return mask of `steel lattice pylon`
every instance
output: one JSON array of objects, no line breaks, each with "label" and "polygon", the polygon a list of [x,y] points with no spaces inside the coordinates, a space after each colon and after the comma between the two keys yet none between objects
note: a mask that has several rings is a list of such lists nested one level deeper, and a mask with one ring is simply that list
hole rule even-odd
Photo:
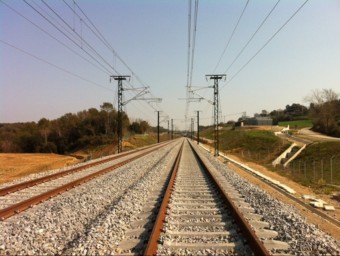
[{"label": "steel lattice pylon", "polygon": [[208,77],[212,80],[213,78],[214,82],[214,87],[213,85],[214,93],[214,100],[213,104],[214,108],[214,156],[218,156],[219,154],[219,141],[218,126],[219,122],[218,118],[219,108],[219,92],[218,81],[221,79],[226,77],[225,73],[220,75],[206,75],[206,77]]},{"label": "steel lattice pylon", "polygon": [[131,76],[111,76],[113,79],[118,81],[118,130],[118,153],[121,153],[123,149],[122,137],[123,137],[122,131],[122,127],[123,109],[123,80],[125,80]]}]

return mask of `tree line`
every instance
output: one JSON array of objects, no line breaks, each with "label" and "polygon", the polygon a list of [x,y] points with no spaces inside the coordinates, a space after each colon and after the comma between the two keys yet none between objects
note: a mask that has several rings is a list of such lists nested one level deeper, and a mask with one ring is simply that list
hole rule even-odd
[{"label": "tree line", "polygon": [[[37,122],[33,122],[6,124],[0,124],[0,153],[10,152],[14,153],[18,152],[33,153],[51,153],[66,154],[86,147],[107,144],[117,143],[117,137],[118,113],[111,103],[104,102],[99,109],[93,108],[75,113],[68,113],[54,120],[50,120],[43,118]],[[150,125],[146,121],[138,119],[131,121],[124,111],[122,117],[123,134],[142,134],[150,130]]]},{"label": "tree line", "polygon": [[303,99],[309,104],[309,108],[300,104],[294,103],[291,105],[286,105],[285,109],[275,110],[269,112],[263,109],[260,114],[255,114],[255,116],[270,116],[273,120],[273,124],[276,125],[282,121],[291,121],[300,120],[311,119],[313,125],[312,130],[331,136],[340,137],[340,101],[339,94],[331,89],[324,89],[320,90],[313,90],[311,94]]}]

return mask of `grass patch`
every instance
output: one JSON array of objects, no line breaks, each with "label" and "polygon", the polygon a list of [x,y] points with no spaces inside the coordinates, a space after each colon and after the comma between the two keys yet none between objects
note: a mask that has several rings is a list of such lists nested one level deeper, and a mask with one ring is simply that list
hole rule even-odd
[{"label": "grass patch", "polygon": [[[247,160],[263,164],[268,164],[272,162],[277,156],[281,154],[284,149],[288,147],[288,143],[276,136],[271,131],[257,130],[234,130],[228,129],[219,131],[220,145],[220,151],[226,151],[237,155]],[[214,130],[210,129],[202,132],[202,136],[211,140],[213,139],[213,131]]]},{"label": "grass patch", "polygon": [[308,127],[312,127],[313,125],[311,120],[310,119],[307,119],[303,120],[289,121],[279,122],[279,126],[287,126],[289,125],[291,129],[299,129]]},{"label": "grass patch", "polygon": [[340,186],[340,142],[334,141],[325,142],[315,143],[308,146],[306,148],[300,155],[289,164],[289,167],[284,170],[280,171],[283,175],[292,177],[296,181],[312,187],[318,190],[323,193],[329,193],[334,190],[327,185],[331,184]]}]

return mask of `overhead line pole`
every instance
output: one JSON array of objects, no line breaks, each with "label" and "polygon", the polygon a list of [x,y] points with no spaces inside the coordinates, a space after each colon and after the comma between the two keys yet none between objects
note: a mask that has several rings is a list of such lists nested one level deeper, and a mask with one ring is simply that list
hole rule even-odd
[{"label": "overhead line pole", "polygon": [[201,111],[196,111],[197,113],[197,144],[199,144],[200,137],[198,136],[200,136],[199,133],[199,112]]},{"label": "overhead line pole", "polygon": [[121,153],[123,149],[122,137],[123,137],[122,131],[122,127],[123,105],[123,80],[128,80],[126,79],[131,77],[129,76],[110,76],[110,78],[114,78],[113,79],[118,81],[118,153]]},{"label": "overhead line pole", "polygon": [[169,141],[170,133],[170,129],[169,124],[170,122],[168,118],[167,122],[168,126],[168,139]]},{"label": "overhead line pole", "polygon": [[157,113],[157,143],[161,142],[160,141],[160,137],[159,135],[160,129],[160,112],[162,111],[156,111]]},{"label": "overhead line pole", "polygon": [[194,120],[195,119],[191,118],[191,140],[193,140],[194,124]]},{"label": "overhead line pole", "polygon": [[173,140],[173,119],[171,119],[171,140]]},{"label": "overhead line pole", "polygon": [[213,101],[214,109],[214,156],[218,156],[219,154],[219,140],[218,127],[219,119],[218,121],[219,102],[219,92],[218,81],[223,78],[224,78],[225,80],[226,76],[225,74],[216,74],[214,75],[206,75],[206,79],[214,80],[214,87],[213,85],[214,91],[214,103]]}]

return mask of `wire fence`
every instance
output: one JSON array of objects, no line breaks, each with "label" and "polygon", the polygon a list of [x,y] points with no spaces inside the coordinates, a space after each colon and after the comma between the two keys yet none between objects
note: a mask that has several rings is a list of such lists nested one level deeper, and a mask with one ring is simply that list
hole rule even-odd
[{"label": "wire fence", "polygon": [[340,155],[334,155],[329,157],[319,158],[311,158],[297,159],[292,162],[285,168],[281,170],[287,173],[295,178],[308,182],[320,184],[340,185]]},{"label": "wire fence", "polygon": [[[289,163],[285,168],[281,165],[278,165],[274,168],[279,171],[286,176],[294,178],[295,180],[299,180],[306,184],[312,183],[322,185],[326,184],[340,186],[340,154],[330,155],[329,157],[317,158],[308,158],[296,159]],[[245,159],[256,162],[260,164],[268,164],[268,160],[271,161],[273,156],[270,157],[271,149],[265,150],[260,150],[256,152],[248,150],[242,150],[238,153]]]}]

